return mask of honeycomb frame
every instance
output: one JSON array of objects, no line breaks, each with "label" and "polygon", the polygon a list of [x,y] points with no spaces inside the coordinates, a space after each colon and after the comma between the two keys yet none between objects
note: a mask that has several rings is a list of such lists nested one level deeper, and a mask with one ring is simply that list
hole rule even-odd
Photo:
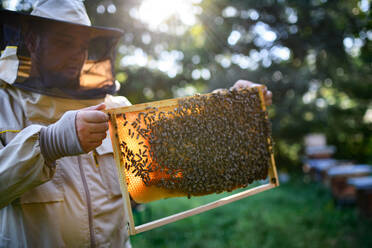
[{"label": "honeycomb frame", "polygon": [[[128,129],[118,129],[118,123],[117,116],[127,113],[140,112],[150,108],[165,109],[176,108],[180,100],[184,100],[192,97],[187,97],[183,98],[178,98],[140,104],[113,109],[104,111],[110,115],[110,134],[113,146],[114,156],[119,177],[120,185],[125,207],[127,210],[125,214],[128,220],[128,234],[133,235],[159,227],[190,216],[207,211],[220,206],[233,202],[278,186],[279,184],[273,152],[270,152],[268,175],[269,180],[267,184],[262,185],[246,190],[242,192],[233,194],[229,196],[207,204],[191,209],[169,216],[143,224],[139,226],[135,226],[130,201],[130,195],[128,189],[128,175],[126,175],[126,164],[122,158],[122,148],[118,133]],[[266,111],[266,106],[264,102],[263,89],[262,85],[254,88],[258,90],[262,111]],[[272,149],[271,145],[272,141],[267,139],[268,149]],[[209,97],[214,93],[200,95],[202,96]],[[171,196],[183,196],[185,195],[175,194]]]}]

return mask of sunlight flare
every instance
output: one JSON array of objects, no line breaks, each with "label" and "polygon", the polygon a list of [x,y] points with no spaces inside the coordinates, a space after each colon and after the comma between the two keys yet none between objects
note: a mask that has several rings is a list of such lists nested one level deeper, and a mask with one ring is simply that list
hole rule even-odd
[{"label": "sunlight flare", "polygon": [[163,24],[168,20],[173,17],[178,18],[184,25],[191,26],[196,23],[196,17],[195,15],[200,13],[201,9],[200,7],[193,5],[196,3],[200,3],[200,1],[194,0],[193,1],[187,0],[144,0],[139,7],[136,16],[139,19],[143,22],[149,25],[150,29],[157,30]]}]

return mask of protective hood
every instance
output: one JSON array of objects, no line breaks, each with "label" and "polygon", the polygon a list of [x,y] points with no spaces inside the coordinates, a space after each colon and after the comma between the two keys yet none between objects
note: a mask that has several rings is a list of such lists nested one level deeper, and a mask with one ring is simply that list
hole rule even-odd
[{"label": "protective hood", "polygon": [[87,26],[90,24],[89,18],[80,22],[85,25],[15,12],[14,11],[0,10],[0,47],[2,51],[0,59],[0,79],[16,87],[26,90],[50,96],[77,99],[97,99],[104,98],[106,94],[112,94],[116,92],[114,73],[115,46],[123,33],[120,29]]}]

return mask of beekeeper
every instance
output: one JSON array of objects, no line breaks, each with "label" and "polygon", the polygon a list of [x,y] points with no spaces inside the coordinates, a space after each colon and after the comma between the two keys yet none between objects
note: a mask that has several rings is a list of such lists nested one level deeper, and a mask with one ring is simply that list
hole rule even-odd
[{"label": "beekeeper", "polygon": [[[82,1],[49,0],[37,2],[30,16],[5,10],[1,14],[1,29],[6,33],[1,41],[7,43],[0,60],[0,214],[0,247],[130,247],[120,188],[118,182],[111,143],[106,134],[108,129],[108,116],[101,111],[106,106],[128,105],[130,103],[123,97],[111,97],[116,90],[109,59],[103,59],[107,55],[92,53],[91,57],[100,56],[100,62],[92,63],[89,57],[89,45],[113,44],[123,34],[117,30],[92,27]],[[28,52],[29,60],[22,58],[22,45]],[[94,82],[87,86],[88,79]]]},{"label": "beekeeper", "polygon": [[[112,96],[117,90],[113,76],[113,51],[118,40],[122,33],[119,29],[92,27],[82,1],[47,0],[36,3],[30,16],[10,11],[2,11],[0,15],[2,53],[0,60],[0,247],[130,247],[127,222],[116,170],[111,143],[107,133],[108,127],[108,116],[100,110],[110,107],[124,106],[130,104],[126,98]],[[240,80],[233,87],[237,88],[254,86],[251,82]],[[266,100],[271,103],[271,92],[266,91]]]}]

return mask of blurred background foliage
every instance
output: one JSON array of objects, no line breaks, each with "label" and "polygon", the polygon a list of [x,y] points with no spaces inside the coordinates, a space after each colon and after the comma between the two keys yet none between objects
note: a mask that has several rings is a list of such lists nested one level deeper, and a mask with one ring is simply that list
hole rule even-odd
[{"label": "blurred background foliage", "polygon": [[[116,27],[123,29],[125,33],[117,47],[116,78],[121,84],[120,95],[125,95],[133,104],[144,102],[208,92],[217,88],[229,88],[236,80],[243,79],[267,85],[273,93],[273,105],[270,110],[275,144],[276,159],[280,170],[296,170],[301,161],[303,135],[314,132],[326,133],[328,143],[337,146],[336,158],[351,159],[361,163],[372,163],[372,42],[372,22],[369,0],[176,0],[90,0],[84,2],[93,25]],[[1,2],[4,7],[20,11],[30,12],[33,1],[10,0]]]}]

